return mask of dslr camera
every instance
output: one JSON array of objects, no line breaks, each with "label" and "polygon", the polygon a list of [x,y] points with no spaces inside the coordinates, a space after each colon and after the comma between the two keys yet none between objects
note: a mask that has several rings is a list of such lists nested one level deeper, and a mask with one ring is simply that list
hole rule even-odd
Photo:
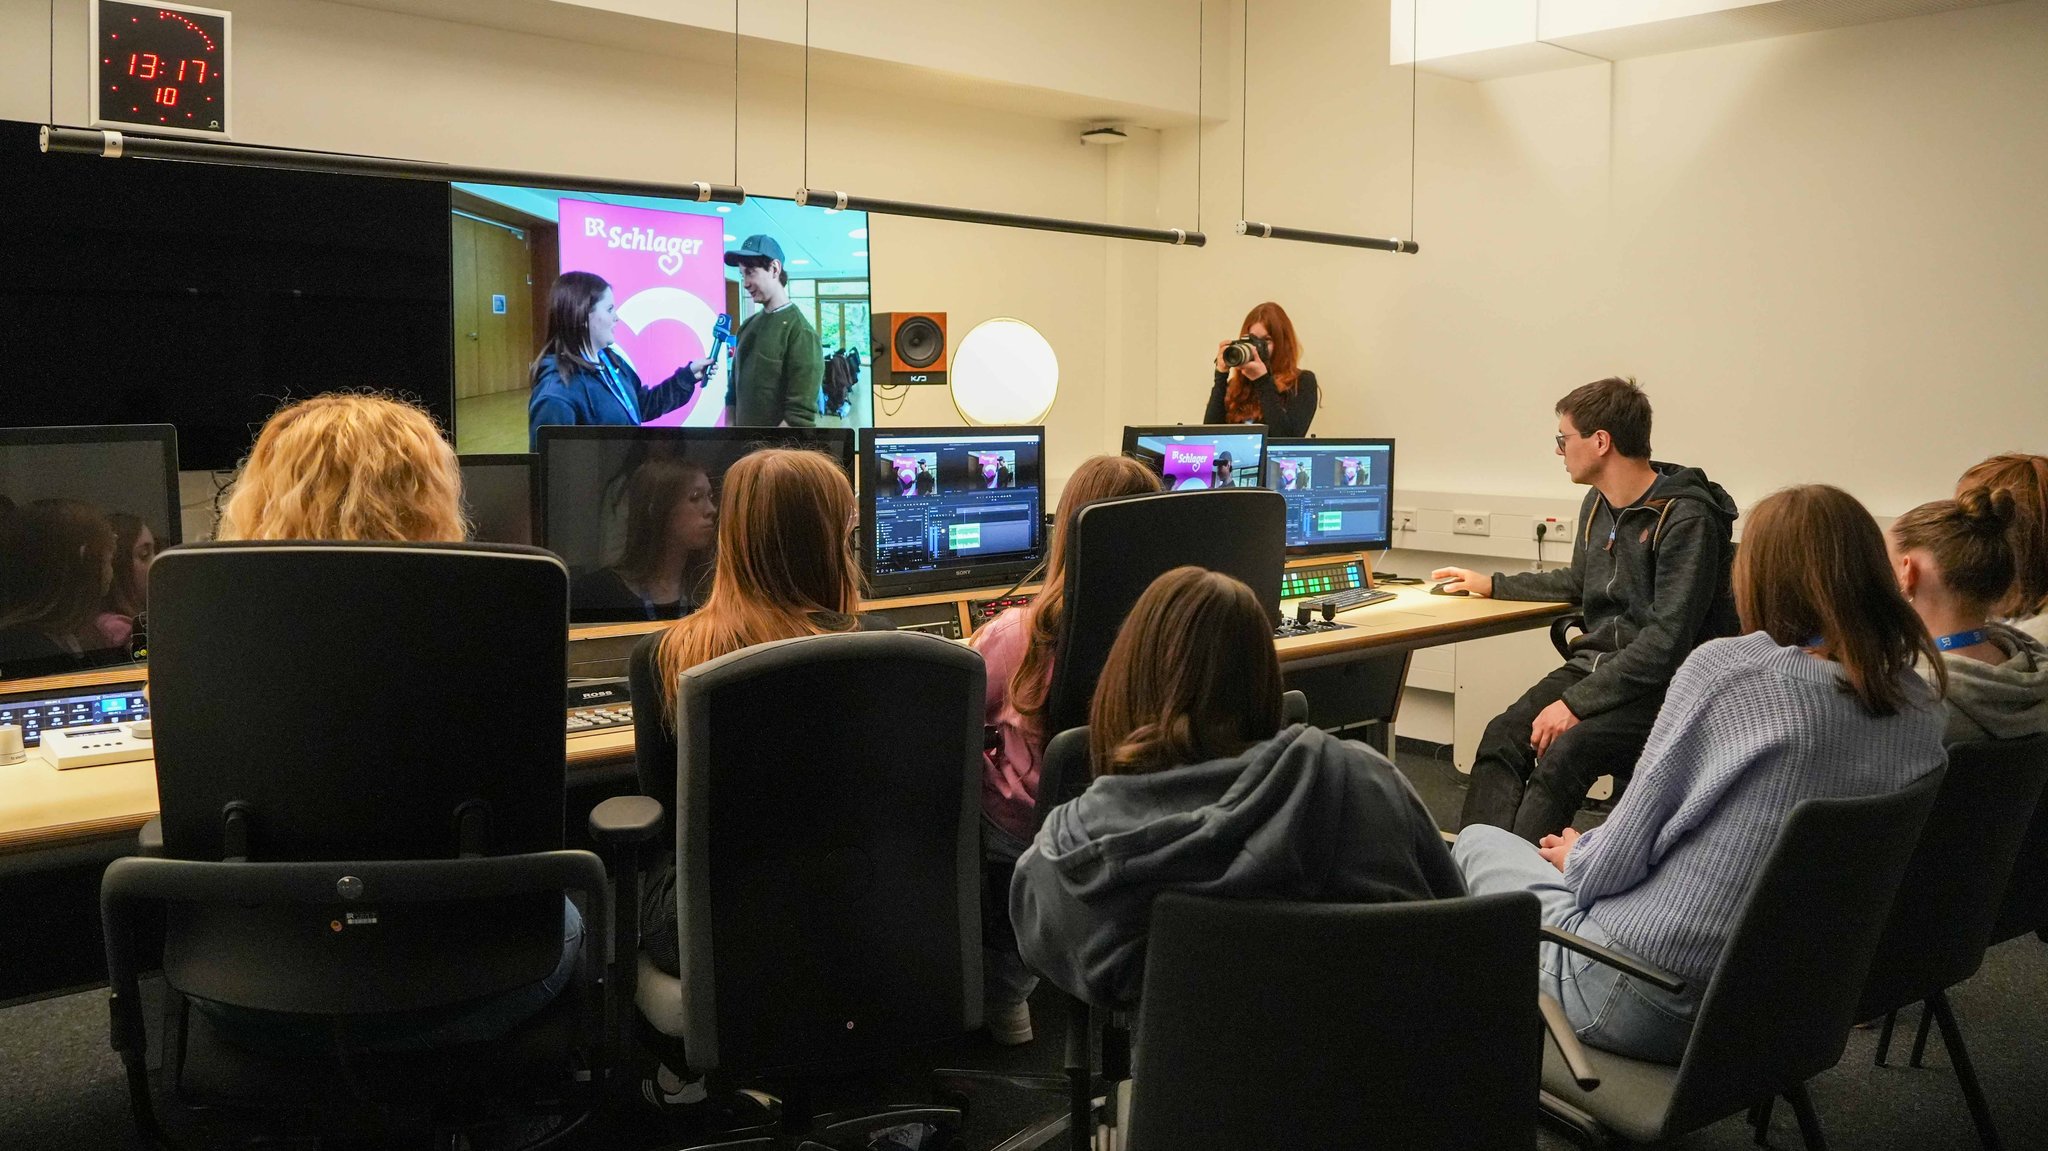
[{"label": "dslr camera", "polygon": [[1226,345],[1222,351],[1222,359],[1226,367],[1239,367],[1256,359],[1264,361],[1270,357],[1271,345],[1269,340],[1253,336],[1243,336]]}]

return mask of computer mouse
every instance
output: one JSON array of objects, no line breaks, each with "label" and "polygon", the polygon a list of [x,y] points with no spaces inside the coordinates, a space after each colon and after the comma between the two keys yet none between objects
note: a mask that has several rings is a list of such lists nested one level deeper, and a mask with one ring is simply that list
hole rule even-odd
[{"label": "computer mouse", "polygon": [[1431,594],[1451,596],[1469,596],[1469,589],[1449,590],[1449,583],[1455,581],[1447,581],[1431,586]]}]

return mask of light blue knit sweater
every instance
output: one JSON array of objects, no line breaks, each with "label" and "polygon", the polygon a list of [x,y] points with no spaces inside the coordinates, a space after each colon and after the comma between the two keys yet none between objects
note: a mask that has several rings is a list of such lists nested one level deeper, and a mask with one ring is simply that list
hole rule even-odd
[{"label": "light blue knit sweater", "polygon": [[[1759,633],[1708,642],[1694,651],[1676,673],[1625,795],[1604,825],[1581,836],[1568,855],[1564,880],[1577,891],[1579,904],[1628,951],[1691,980],[1702,993],[1733,928],[1743,898],[1792,807],[1808,798],[1883,794],[1902,788],[1944,763],[1943,714],[1930,689],[1909,671],[1900,678],[1915,706],[1892,717],[1872,718],[1844,688],[1835,666]],[[1872,844],[1871,850],[1908,851],[1910,844]]]}]

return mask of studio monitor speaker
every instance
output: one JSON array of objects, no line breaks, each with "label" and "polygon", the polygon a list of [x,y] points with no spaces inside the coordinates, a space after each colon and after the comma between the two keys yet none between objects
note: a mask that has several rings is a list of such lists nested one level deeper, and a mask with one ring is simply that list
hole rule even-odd
[{"label": "studio monitor speaker", "polygon": [[945,312],[894,312],[873,314],[871,321],[871,358],[873,383],[878,386],[921,384],[947,384],[948,352]]}]

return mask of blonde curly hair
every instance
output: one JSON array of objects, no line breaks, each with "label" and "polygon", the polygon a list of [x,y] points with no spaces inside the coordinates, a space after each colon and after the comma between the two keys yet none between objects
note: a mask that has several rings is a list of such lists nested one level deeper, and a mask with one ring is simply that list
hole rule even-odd
[{"label": "blonde curly hair", "polygon": [[268,419],[236,476],[215,535],[220,540],[367,540],[460,542],[468,537],[457,457],[432,417],[416,405],[385,394],[328,393],[286,405]]}]

